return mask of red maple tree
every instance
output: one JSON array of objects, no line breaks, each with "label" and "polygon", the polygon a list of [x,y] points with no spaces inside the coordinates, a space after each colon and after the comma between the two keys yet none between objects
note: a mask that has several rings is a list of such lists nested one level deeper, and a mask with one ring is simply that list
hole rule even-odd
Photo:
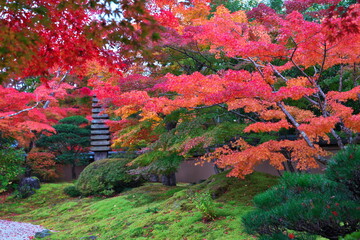
[{"label": "red maple tree", "polygon": [[[231,168],[230,176],[242,177],[252,172],[255,165],[266,160],[279,169],[283,169],[283,163],[290,160],[300,170],[316,167],[318,161],[322,162],[326,161],[323,157],[328,154],[317,145],[320,140],[328,141],[331,136],[341,148],[347,143],[353,143],[359,140],[359,112],[349,102],[359,100],[360,90],[356,73],[358,66],[360,53],[359,14],[360,4],[353,4],[348,7],[350,15],[331,14],[327,18],[306,20],[299,11],[291,11],[287,14],[280,15],[273,12],[265,17],[254,14],[251,22],[244,11],[232,12],[220,5],[209,19],[195,14],[185,21],[187,11],[196,10],[198,5],[194,2],[194,6],[186,8],[183,14],[175,8],[169,8],[167,12],[160,12],[157,16],[169,31],[198,44],[200,48],[207,49],[219,58],[226,57],[245,65],[251,66],[252,70],[221,70],[213,74],[207,75],[197,72],[187,75],[166,74],[166,81],[162,81],[150,89],[121,92],[121,85],[114,95],[108,94],[121,108],[117,112],[124,118],[135,112],[141,112],[144,117],[170,113],[176,109],[202,107],[225,104],[229,111],[240,110],[247,114],[252,114],[254,122],[247,127],[243,132],[271,132],[283,129],[293,129],[300,137],[296,140],[274,140],[256,146],[250,145],[243,140],[239,140],[208,155],[206,159],[216,159],[218,166]],[[337,66],[355,73],[350,89],[343,89],[342,75],[338,81],[338,90],[329,90],[324,84],[325,72]],[[170,98],[152,94],[154,90],[173,93]],[[306,102],[306,107],[293,103],[299,101]],[[288,75],[289,71],[296,71],[296,76]],[[348,28],[343,33],[341,28]]]}]

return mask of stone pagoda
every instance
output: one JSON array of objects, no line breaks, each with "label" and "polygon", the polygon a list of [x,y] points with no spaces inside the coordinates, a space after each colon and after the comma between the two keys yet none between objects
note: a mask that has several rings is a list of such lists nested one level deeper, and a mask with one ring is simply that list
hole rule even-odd
[{"label": "stone pagoda", "polygon": [[108,157],[109,151],[111,150],[110,147],[110,135],[109,128],[105,123],[105,121],[109,118],[108,114],[100,114],[104,109],[99,104],[99,100],[94,95],[92,103],[92,116],[93,120],[91,122],[91,149],[94,153],[94,161],[100,160]]}]

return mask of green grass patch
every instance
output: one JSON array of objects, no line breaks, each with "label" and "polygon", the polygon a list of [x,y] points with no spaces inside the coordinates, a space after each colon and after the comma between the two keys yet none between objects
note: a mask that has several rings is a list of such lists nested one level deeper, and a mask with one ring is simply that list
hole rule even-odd
[{"label": "green grass patch", "polygon": [[[208,239],[252,239],[252,237],[244,233],[241,224],[241,217],[252,208],[251,201],[254,195],[265,190],[277,182],[275,177],[259,173],[255,173],[243,180],[229,178],[225,178],[226,172],[212,177],[200,184],[191,186],[186,184],[181,184],[176,187],[167,187],[157,183],[148,183],[143,186],[126,191],[112,198],[70,198],[62,193],[64,187],[70,184],[43,184],[36,194],[25,200],[9,198],[0,208],[0,218],[28,222],[42,225],[57,232],[45,239],[70,240],[90,236],[96,236],[100,240],[123,239]],[[208,193],[215,198],[213,204],[216,215],[216,220],[208,222],[203,222],[203,214],[195,205],[192,199],[195,193]]]}]

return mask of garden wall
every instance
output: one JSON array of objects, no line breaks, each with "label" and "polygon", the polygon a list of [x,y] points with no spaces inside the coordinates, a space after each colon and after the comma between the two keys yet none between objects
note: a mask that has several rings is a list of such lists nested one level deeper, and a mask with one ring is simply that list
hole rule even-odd
[{"label": "garden wall", "polygon": [[[189,160],[182,163],[179,168],[178,172],[176,173],[176,177],[178,182],[198,182],[205,179],[214,174],[216,174],[214,164],[206,162],[203,166],[195,165],[197,161],[195,160]],[[272,166],[269,163],[265,162],[258,165],[255,169],[255,171],[267,173],[272,175],[279,176],[279,172]],[[327,151],[332,153],[336,153],[340,149],[336,146],[328,146],[323,148]],[[320,165],[319,168],[309,170],[309,172],[314,173],[319,173],[324,171],[325,167],[324,165]]]},{"label": "garden wall", "polygon": [[[70,164],[68,165],[58,165],[57,167],[57,171],[60,175],[59,181],[70,181],[74,180],[72,178],[71,170],[71,166]],[[83,170],[86,166],[76,166],[75,173],[76,171],[76,176],[78,177],[79,175]]]},{"label": "garden wall", "polygon": [[[206,162],[202,165],[196,165],[197,161],[193,159],[191,159],[181,163],[176,175],[177,182],[192,183],[196,183],[206,179],[212,175],[216,174],[215,167],[213,163]],[[269,174],[278,176],[279,172],[273,167],[268,163],[262,163],[255,168],[255,171],[263,172]],[[62,181],[71,181],[71,165],[65,165],[60,167],[59,171],[62,175],[60,179]],[[333,153],[335,153],[340,149],[336,146],[327,146],[329,147],[324,147],[324,149]],[[319,173],[323,171],[325,166],[321,165],[318,169],[313,169],[308,172]],[[86,166],[76,166],[76,171],[77,177]]]}]

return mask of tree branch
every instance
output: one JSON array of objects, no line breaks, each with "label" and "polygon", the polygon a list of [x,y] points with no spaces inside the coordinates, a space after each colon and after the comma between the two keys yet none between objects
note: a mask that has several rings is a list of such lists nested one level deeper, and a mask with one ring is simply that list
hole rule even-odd
[{"label": "tree branch", "polygon": [[[234,110],[232,110],[228,111],[236,115],[247,119],[255,123],[258,122],[258,121],[252,118],[251,117],[244,114],[238,113],[238,112]],[[221,108],[227,109],[227,107],[221,104],[218,104],[218,106],[223,107]]]},{"label": "tree branch", "polygon": [[164,46],[167,47],[175,51],[177,51],[189,57],[195,61],[196,62],[200,64],[202,64],[213,71],[213,72],[217,72],[218,71],[207,64],[199,60],[193,56],[192,56],[185,51],[174,47],[169,45]]},{"label": "tree branch", "polygon": [[[289,80],[281,74],[270,62],[269,64],[272,68],[275,73],[282,79],[286,82]],[[303,97],[306,99],[311,103],[317,106],[319,106],[319,103],[313,100],[307,96]]]},{"label": "tree branch", "polygon": [[36,102],[36,104],[32,107],[21,110],[15,113],[0,117],[0,120],[3,119],[15,116],[27,111],[29,111],[37,107],[38,106],[40,102]]},{"label": "tree branch", "polygon": [[261,65],[258,65],[251,57],[247,58],[250,60],[250,63],[251,61],[256,68],[262,77],[265,78],[265,77],[261,69],[260,70]]},{"label": "tree branch", "polygon": [[[62,82],[63,82],[70,71],[69,69],[67,72],[66,70],[66,72],[62,78],[59,82],[60,85]],[[44,105],[43,108],[44,109],[45,109],[49,106],[50,102],[50,100],[47,100]],[[60,73],[60,69],[57,74],[57,77],[59,77]],[[50,96],[54,96],[54,93],[51,93]]]},{"label": "tree branch", "polygon": [[326,61],[327,53],[328,49],[327,48],[326,41],[323,45],[324,47],[322,64],[320,70],[319,74],[318,79],[319,80],[324,70],[324,66]]}]

